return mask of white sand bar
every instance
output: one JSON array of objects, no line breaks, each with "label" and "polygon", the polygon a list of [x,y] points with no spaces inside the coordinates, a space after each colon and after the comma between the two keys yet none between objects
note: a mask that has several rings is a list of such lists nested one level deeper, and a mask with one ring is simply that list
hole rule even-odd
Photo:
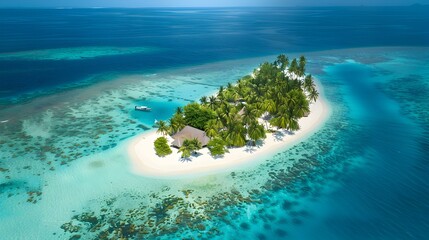
[{"label": "white sand bar", "polygon": [[[240,148],[229,149],[229,153],[227,153],[222,157],[215,158],[210,155],[207,148],[200,149],[198,156],[192,156],[189,161],[182,161],[178,149],[172,147],[173,153],[165,157],[160,157],[156,155],[154,148],[154,140],[162,135],[153,130],[137,136],[131,140],[128,149],[133,173],[150,177],[163,178],[173,178],[208,174],[236,169],[245,164],[259,160],[265,156],[269,156],[286,149],[300,142],[320,128],[330,115],[330,108],[323,95],[322,89],[318,86],[320,94],[318,101],[310,105],[310,115],[299,120],[300,130],[291,133],[283,130],[276,133],[269,133],[259,146],[252,147],[248,146]],[[172,140],[168,135],[167,139],[171,144]]]}]

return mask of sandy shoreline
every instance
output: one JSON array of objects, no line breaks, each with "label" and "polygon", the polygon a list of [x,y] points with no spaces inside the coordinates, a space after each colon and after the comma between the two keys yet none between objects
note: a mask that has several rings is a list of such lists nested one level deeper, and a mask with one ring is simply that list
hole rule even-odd
[{"label": "sandy shoreline", "polygon": [[[145,176],[165,178],[172,177],[181,177],[205,174],[223,171],[227,171],[245,164],[256,161],[262,157],[274,154],[303,140],[312,133],[322,126],[330,114],[330,108],[323,94],[323,90],[318,83],[320,95],[316,103],[310,104],[310,115],[299,120],[301,129],[291,134],[285,131],[279,131],[280,135],[275,133],[268,133],[262,145],[254,147],[246,147],[229,149],[230,152],[221,158],[215,158],[210,155],[208,149],[204,148],[199,151],[200,155],[196,157],[191,157],[191,161],[180,162],[180,154],[177,149],[172,148],[173,153],[165,157],[161,158],[155,154],[154,143],[155,139],[162,135],[157,134],[155,129],[137,136],[130,141],[128,148],[128,153],[130,157],[132,167],[131,171],[136,174]],[[170,143],[172,139],[168,136],[167,138]]]}]

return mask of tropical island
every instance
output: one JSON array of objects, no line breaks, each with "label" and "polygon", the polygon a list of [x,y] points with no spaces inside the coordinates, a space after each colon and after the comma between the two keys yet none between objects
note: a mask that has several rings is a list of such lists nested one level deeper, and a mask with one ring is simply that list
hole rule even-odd
[{"label": "tropical island", "polygon": [[260,156],[268,155],[277,149],[284,148],[286,143],[291,143],[309,132],[321,123],[327,116],[327,107],[324,101],[319,99],[319,92],[311,74],[306,74],[306,59],[303,55],[298,59],[294,58],[290,61],[286,55],[280,54],[274,62],[264,62],[249,75],[243,77],[234,84],[228,83],[227,87],[221,86],[216,94],[201,97],[199,103],[194,102],[176,110],[175,114],[167,121],[157,121],[157,130],[145,133],[133,140],[129,150],[135,172],[146,175],[165,176],[204,172],[211,170],[219,170],[229,166],[237,165]]}]

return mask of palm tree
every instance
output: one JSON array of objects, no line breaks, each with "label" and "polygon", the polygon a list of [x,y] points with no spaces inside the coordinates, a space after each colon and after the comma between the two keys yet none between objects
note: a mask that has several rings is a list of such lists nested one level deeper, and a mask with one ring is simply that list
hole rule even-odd
[{"label": "palm tree", "polygon": [[180,154],[180,152],[182,153],[181,158],[188,158],[190,157],[193,150],[193,147],[190,141],[186,139],[183,143],[181,147],[180,147],[178,151]]},{"label": "palm tree", "polygon": [[236,87],[236,91],[239,96],[239,98],[243,99],[244,98],[245,98],[247,90],[246,84],[240,79]]},{"label": "palm tree", "polygon": [[287,114],[288,120],[288,126],[285,128],[290,131],[295,131],[300,129],[299,122],[298,124],[298,119],[300,118],[296,112],[294,112],[294,109],[289,108],[289,113]]},{"label": "palm tree", "polygon": [[223,93],[224,89],[224,88],[225,87],[221,86],[220,85],[218,93],[220,94]]},{"label": "palm tree", "polygon": [[199,139],[193,138],[195,139],[185,139],[183,142],[182,146],[180,147],[178,152],[182,152],[181,158],[189,158],[193,152],[194,153],[202,148],[201,143],[197,140]]},{"label": "palm tree", "polygon": [[245,143],[245,138],[246,130],[237,116],[234,116],[230,119],[228,119],[228,125],[226,131],[225,138],[229,145],[239,147],[244,146],[246,142]]},{"label": "palm tree", "polygon": [[200,98],[200,102],[202,105],[206,105],[207,103],[208,98],[205,96],[204,96]]},{"label": "palm tree", "polygon": [[277,107],[275,103],[272,99],[268,99],[264,100],[264,102],[260,103],[260,107],[264,110],[269,113],[274,113],[276,111]]},{"label": "palm tree", "polygon": [[217,111],[219,117],[222,122],[222,123],[225,127],[231,120],[231,119],[238,118],[237,112],[236,108],[232,107],[234,106],[226,102],[222,102],[220,106]]},{"label": "palm tree", "polygon": [[245,133],[244,127],[242,127],[243,129],[242,131],[238,132],[234,130],[228,130],[227,134],[226,135],[226,140],[229,144],[230,145],[236,147],[241,147],[245,145],[245,136],[244,131]]},{"label": "palm tree", "polygon": [[277,128],[281,128],[285,129],[288,128],[290,120],[290,118],[285,114],[281,114],[280,115],[273,117],[270,121],[270,123],[272,126],[276,126]]},{"label": "palm tree", "polygon": [[297,96],[299,93],[297,89],[294,89],[289,92],[281,99],[283,103],[284,103],[288,106],[294,106],[297,100]]},{"label": "palm tree", "polygon": [[218,136],[220,131],[223,127],[222,123],[219,118],[215,119],[212,119],[207,122],[205,126],[205,131],[207,134],[207,136],[212,137]]},{"label": "palm tree", "polygon": [[225,153],[229,152],[226,146],[226,145],[225,141],[220,138],[212,138],[207,145],[208,148],[212,156],[217,156],[225,154]]},{"label": "palm tree", "polygon": [[289,68],[289,72],[292,72],[297,73],[298,69],[298,64],[296,59],[293,59],[291,63]]},{"label": "palm tree", "polygon": [[210,96],[208,102],[208,107],[213,110],[216,108],[217,104],[217,100],[215,96]]},{"label": "palm tree", "polygon": [[233,91],[227,91],[223,93],[224,97],[224,98],[227,102],[232,103],[236,102],[239,98],[239,94],[238,96],[237,92]]},{"label": "palm tree", "polygon": [[182,107],[177,107],[176,110],[176,114],[183,114],[183,110]]},{"label": "palm tree", "polygon": [[169,121],[170,129],[172,134],[173,134],[181,130],[186,126],[186,122],[183,115],[181,114],[177,114],[177,113],[173,115],[173,116]]},{"label": "palm tree", "polygon": [[310,101],[315,102],[316,102],[317,99],[319,95],[318,91],[314,88],[312,88],[309,93],[308,98],[309,96]]},{"label": "palm tree", "polygon": [[305,94],[301,91],[293,97],[295,98],[294,105],[289,107],[290,110],[291,108],[293,117],[294,118],[301,118],[310,112],[309,106],[309,102],[306,97]]},{"label": "palm tree", "polygon": [[298,73],[299,76],[303,76],[305,74],[306,58],[303,56],[301,56],[299,60]]},{"label": "palm tree", "polygon": [[242,117],[243,123],[247,125],[247,126],[252,122],[256,120],[258,116],[257,116],[258,114],[257,109],[254,108],[250,105],[246,105],[248,106],[243,107],[243,112]]},{"label": "palm tree", "polygon": [[158,120],[156,126],[157,124],[158,130],[157,128],[157,133],[160,133],[165,136],[166,135],[168,134],[169,130],[169,128],[166,122],[162,120]]},{"label": "palm tree", "polygon": [[202,148],[202,145],[200,141],[196,138],[195,138],[191,140],[190,139],[190,143],[192,146],[192,151],[195,153]]},{"label": "palm tree", "polygon": [[307,91],[308,93],[312,90],[311,89],[315,88],[315,84],[311,75],[307,75],[305,78],[303,86],[305,91]]},{"label": "palm tree", "polygon": [[275,65],[280,67],[281,71],[284,71],[289,64],[289,60],[286,56],[285,54],[280,54],[277,58],[276,62],[275,60]]},{"label": "palm tree", "polygon": [[262,138],[265,138],[266,136],[264,127],[256,122],[257,121],[253,121],[249,126],[247,129],[247,133],[249,137],[252,141],[253,142],[253,146],[255,146],[256,141]]},{"label": "palm tree", "polygon": [[[288,105],[282,105],[279,110],[279,112],[275,117],[270,120],[271,125],[291,131],[299,130],[299,126],[298,119],[303,116],[301,115],[306,110],[305,106],[301,108],[296,105],[292,105],[286,106]],[[299,103],[300,100],[295,101]],[[309,111],[308,109],[307,107],[307,111]]]}]

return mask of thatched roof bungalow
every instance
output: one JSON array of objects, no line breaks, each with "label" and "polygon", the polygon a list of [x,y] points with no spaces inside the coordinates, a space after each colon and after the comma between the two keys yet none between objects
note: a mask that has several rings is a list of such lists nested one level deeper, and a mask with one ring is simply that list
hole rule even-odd
[{"label": "thatched roof bungalow", "polygon": [[199,129],[189,126],[185,126],[182,130],[172,136],[174,140],[172,144],[175,147],[180,148],[185,140],[191,140],[195,138],[196,139],[200,142],[202,146],[206,146],[210,140],[210,139],[206,134],[205,132]]}]

